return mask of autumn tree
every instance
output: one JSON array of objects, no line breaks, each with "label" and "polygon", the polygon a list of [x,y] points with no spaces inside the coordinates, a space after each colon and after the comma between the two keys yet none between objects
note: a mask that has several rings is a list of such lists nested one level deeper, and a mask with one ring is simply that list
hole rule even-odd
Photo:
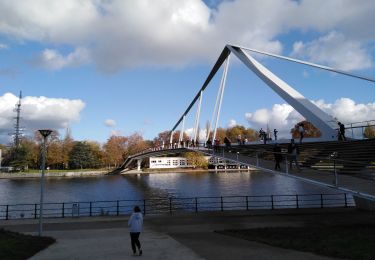
[{"label": "autumn tree", "polygon": [[[164,141],[164,145],[166,145],[170,143],[170,136],[171,132],[167,130],[158,134],[158,136],[153,139],[153,142],[154,146],[161,146],[163,143]],[[175,137],[175,132],[174,135]],[[173,137],[172,139],[174,139]]]},{"label": "autumn tree", "polygon": [[109,166],[114,165],[114,167],[116,167],[121,164],[124,160],[124,158],[127,148],[128,137],[112,135],[103,146],[104,150],[104,159],[105,163]]},{"label": "autumn tree", "polygon": [[62,150],[63,152],[62,146],[62,142],[59,140],[54,140],[50,142],[49,142],[47,147],[46,160],[46,165],[51,168],[54,169],[59,169],[63,167],[63,155]]},{"label": "autumn tree", "polygon": [[40,143],[39,145],[36,141],[29,138],[23,138],[20,142],[21,146],[22,146],[25,148],[26,152],[27,168],[39,168],[40,164],[41,148]]},{"label": "autumn tree", "polygon": [[64,169],[68,168],[69,164],[69,156],[74,146],[74,141],[71,137],[70,134],[67,134],[63,140],[61,142],[61,148],[62,164],[62,168]]},{"label": "autumn tree", "polygon": [[[218,128],[217,129],[216,134],[216,138],[214,139],[220,140],[221,144],[226,136],[226,129],[220,127]],[[210,138],[212,139],[213,135],[213,134],[214,133],[210,134]]]},{"label": "autumn tree", "polygon": [[307,137],[313,138],[314,137],[321,137],[321,133],[319,129],[314,126],[311,122],[304,120],[295,125],[294,128],[291,129],[292,138],[299,138],[300,136],[299,129],[298,129],[300,124],[304,124],[303,125],[305,131],[304,135],[305,139]]},{"label": "autumn tree", "polygon": [[95,161],[94,169],[95,168],[99,168],[103,166],[104,164],[104,159],[105,157],[104,152],[99,143],[95,141],[87,141],[88,146],[89,145],[94,157]]},{"label": "autumn tree", "polygon": [[374,126],[372,126],[368,124],[365,129],[363,134],[365,138],[372,139],[370,138],[375,138],[375,130]]},{"label": "autumn tree", "polygon": [[193,152],[186,152],[184,155],[186,159],[187,159],[189,164],[192,165],[193,168],[203,168],[207,169],[208,167],[208,161],[201,153]]},{"label": "autumn tree", "polygon": [[146,143],[143,138],[139,133],[135,133],[129,136],[128,137],[127,147],[125,156],[127,157],[127,156],[135,154],[140,152],[148,148],[146,145]]},{"label": "autumn tree", "polygon": [[236,126],[228,128],[226,131],[226,134],[228,138],[232,141],[234,141],[238,139],[236,138],[240,135],[242,139],[247,138],[249,142],[250,141],[254,141],[258,139],[258,132],[253,129],[249,128],[245,128],[245,127],[240,125],[236,125]]},{"label": "autumn tree", "polygon": [[[153,146],[161,146],[163,141],[164,141],[164,145],[166,145],[170,144],[170,133],[169,129],[158,134],[158,136],[153,139]],[[180,137],[180,131],[178,130],[173,132],[172,144],[174,143],[178,143],[178,141]],[[184,132],[183,136],[183,140],[188,140],[189,138],[189,136]]]}]

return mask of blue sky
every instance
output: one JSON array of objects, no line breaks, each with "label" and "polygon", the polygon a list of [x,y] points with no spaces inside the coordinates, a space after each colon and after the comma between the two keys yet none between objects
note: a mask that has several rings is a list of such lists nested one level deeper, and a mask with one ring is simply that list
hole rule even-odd
[{"label": "blue sky", "polygon": [[[8,142],[13,123],[13,109],[19,90],[23,91],[24,100],[22,124],[28,133],[33,130],[46,127],[56,129],[63,134],[69,125],[74,138],[80,140],[86,139],[104,142],[112,134],[128,135],[138,131],[147,139],[153,139],[160,131],[168,130],[173,126],[203,83],[216,59],[226,43],[230,43],[311,61],[375,78],[374,60],[375,48],[375,16],[375,4],[371,0],[358,2],[346,0],[320,1],[248,1],[242,0],[228,1],[174,0],[156,1],[75,1],[71,0],[61,1],[42,0],[28,1],[0,1],[0,142]],[[260,62],[308,98],[317,102],[322,109],[346,123],[375,119],[375,84],[295,64],[255,55]],[[258,129],[267,125],[278,129],[287,138],[289,129],[302,118],[237,60],[233,56],[230,64],[219,126],[226,127],[237,123]],[[220,72],[205,90],[200,124],[202,128],[211,117],[221,74]],[[186,129],[192,128],[195,112],[195,107],[188,119]]]}]

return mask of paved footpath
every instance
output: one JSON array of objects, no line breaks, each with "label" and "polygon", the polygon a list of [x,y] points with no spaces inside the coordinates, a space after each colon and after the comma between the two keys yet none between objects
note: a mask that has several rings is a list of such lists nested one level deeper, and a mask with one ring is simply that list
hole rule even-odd
[{"label": "paved footpath", "polygon": [[[278,210],[204,213],[167,216],[145,216],[145,228],[140,238],[143,249],[142,259],[234,259],[274,259],[299,260],[332,259],[310,253],[278,248],[255,242],[239,239],[214,232],[216,230],[284,226],[322,225],[339,224],[374,223],[375,213],[359,211],[351,209],[327,209],[301,210]],[[130,239],[127,227],[127,215],[118,217],[97,217],[87,218],[47,219],[44,228],[44,235],[55,237],[57,242],[34,256],[33,259],[134,259],[130,247]],[[0,221],[0,228],[31,234],[35,234],[38,227],[37,222],[33,220]]]}]

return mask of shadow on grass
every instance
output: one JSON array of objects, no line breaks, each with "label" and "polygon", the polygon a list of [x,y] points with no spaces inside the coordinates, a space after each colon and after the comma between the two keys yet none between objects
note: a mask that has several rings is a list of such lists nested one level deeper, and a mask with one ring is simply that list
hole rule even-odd
[{"label": "shadow on grass", "polygon": [[351,259],[375,259],[375,225],[351,225],[347,226],[336,226],[314,227],[292,227],[268,228],[237,230],[214,231],[218,233],[248,240],[264,243],[273,246],[302,251],[310,252],[321,255],[332,257],[337,257]]},{"label": "shadow on grass", "polygon": [[0,229],[0,259],[10,259],[14,260],[23,259],[27,259],[35,254],[41,250],[47,247],[55,242],[55,239],[50,237],[43,237],[28,235],[23,234],[9,231],[2,229]]}]

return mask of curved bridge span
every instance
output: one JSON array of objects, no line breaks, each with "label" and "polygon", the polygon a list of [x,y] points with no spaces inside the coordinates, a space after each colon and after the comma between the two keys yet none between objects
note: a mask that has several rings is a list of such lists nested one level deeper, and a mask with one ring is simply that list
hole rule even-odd
[{"label": "curved bridge span", "polygon": [[[119,169],[123,174],[127,174],[126,171],[136,161],[140,170],[141,161],[150,157],[164,156],[180,154],[193,151],[222,160],[227,164],[248,166],[253,170],[257,170],[267,173],[276,174],[297,179],[301,181],[316,185],[337,189],[341,191],[352,193],[354,195],[375,201],[374,173],[375,163],[375,139],[368,140],[343,142],[323,142],[305,143],[301,145],[301,152],[299,162],[303,170],[296,169],[295,167],[290,168],[290,157],[286,152],[287,144],[280,144],[283,151],[281,154],[282,158],[281,166],[281,170],[275,170],[274,153],[272,149],[274,145],[236,145],[228,147],[222,146],[218,146],[214,148],[200,147],[185,147],[173,149],[158,149],[148,150],[128,157]],[[365,153],[369,155],[355,161],[357,162],[346,160],[344,155],[347,154],[351,157],[358,156]],[[340,157],[332,157],[333,151],[339,151]],[[320,150],[320,153],[313,155],[313,151]],[[362,176],[358,176],[357,172],[363,172]],[[371,172],[366,176],[364,172]]]}]

